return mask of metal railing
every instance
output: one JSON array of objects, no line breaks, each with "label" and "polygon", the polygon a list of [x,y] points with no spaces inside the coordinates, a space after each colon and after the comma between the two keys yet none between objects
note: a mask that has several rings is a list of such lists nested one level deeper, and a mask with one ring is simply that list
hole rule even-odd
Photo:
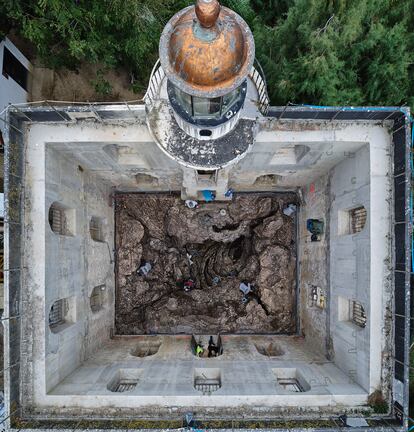
[{"label": "metal railing", "polygon": [[[258,94],[258,103],[259,109],[262,115],[266,116],[268,112],[270,103],[267,89],[267,85],[263,69],[256,58],[255,62],[249,75],[257,90]],[[153,68],[150,78],[147,91],[144,97],[145,103],[152,104],[154,100],[158,98],[161,84],[165,77],[165,73],[162,67],[159,58]]]},{"label": "metal railing", "polygon": [[261,65],[256,58],[249,76],[255,85],[258,92],[258,106],[260,111],[263,116],[267,115],[269,110],[270,102],[267,90],[267,85],[264,72]]},{"label": "metal railing", "polygon": [[144,99],[145,103],[151,105],[155,99],[159,96],[160,86],[165,76],[165,73],[162,67],[159,58],[154,66],[150,77],[147,91],[143,99]]}]

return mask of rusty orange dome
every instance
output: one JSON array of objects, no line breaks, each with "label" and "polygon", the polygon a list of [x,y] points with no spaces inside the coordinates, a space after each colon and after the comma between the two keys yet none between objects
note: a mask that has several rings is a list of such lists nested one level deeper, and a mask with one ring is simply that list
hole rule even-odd
[{"label": "rusty orange dome", "polygon": [[253,36],[248,26],[242,18],[233,11],[220,5],[217,0],[197,0],[196,5],[184,9],[178,13],[169,21],[162,34],[160,44],[160,61],[169,80],[183,91],[194,96],[213,98],[225,95],[241,85],[248,75],[253,65],[255,52]]}]

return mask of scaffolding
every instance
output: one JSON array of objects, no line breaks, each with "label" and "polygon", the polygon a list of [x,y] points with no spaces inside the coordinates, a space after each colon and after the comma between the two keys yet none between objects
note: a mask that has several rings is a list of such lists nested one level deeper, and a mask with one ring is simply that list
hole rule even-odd
[{"label": "scaffolding", "polygon": [[[107,123],[123,121],[134,122],[145,114],[143,100],[122,103],[89,103],[53,101],[45,101],[19,105],[11,105],[0,114],[0,119],[5,125],[5,224],[4,243],[5,315],[1,319],[5,329],[6,353],[3,374],[7,382],[5,415],[0,423],[11,427],[27,415],[20,403],[20,344],[22,340],[21,309],[22,302],[21,275],[25,267],[21,254],[21,235],[24,229],[24,189],[25,167],[23,150],[24,124],[28,122],[65,123],[75,122],[70,113],[91,112],[99,123]],[[394,215],[395,258],[394,267],[394,294],[395,304],[392,316],[394,331],[394,346],[392,356],[395,381],[400,383],[403,390],[401,398],[393,400],[391,416],[369,417],[371,421],[384,431],[408,430],[409,422],[414,423],[409,414],[410,337],[411,329],[411,278],[413,274],[412,261],[412,208],[411,185],[413,164],[412,159],[414,133],[413,122],[408,109],[396,107],[345,107],[297,106],[289,104],[283,107],[268,107],[267,116],[279,120],[351,121],[358,120],[384,123],[391,122],[394,149],[394,192],[395,196]],[[36,419],[28,420],[28,424],[15,430],[19,431],[31,427],[42,427],[45,423],[61,429],[80,430],[84,423],[93,420],[87,418],[61,424],[53,419]],[[342,425],[340,418],[318,419],[327,423],[323,431],[336,430]],[[216,419],[234,430],[244,419],[232,419],[228,425],[223,419]],[[216,421],[211,418],[207,421],[200,419],[200,426]],[[299,419],[295,419],[298,423],[296,430],[303,430]],[[256,419],[262,425],[267,425],[262,419]],[[273,430],[287,430],[283,427]],[[313,430],[319,430],[317,425]]]}]

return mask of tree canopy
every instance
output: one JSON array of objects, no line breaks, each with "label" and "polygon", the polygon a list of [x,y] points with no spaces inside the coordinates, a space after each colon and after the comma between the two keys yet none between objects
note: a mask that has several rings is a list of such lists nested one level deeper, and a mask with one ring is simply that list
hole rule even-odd
[{"label": "tree canopy", "polygon": [[[223,0],[222,4],[229,6],[244,17],[254,32],[257,56],[265,71],[270,96],[273,104],[283,105],[289,102],[328,105],[414,105],[414,0]],[[141,88],[145,88],[150,71],[158,56],[158,45],[160,33],[170,17],[181,8],[193,4],[193,0],[2,0],[0,7],[0,32],[4,34],[13,29],[33,43],[37,50],[37,55],[46,66],[53,68],[65,67],[75,69],[82,62],[102,63],[109,68],[124,66],[133,74]]]}]

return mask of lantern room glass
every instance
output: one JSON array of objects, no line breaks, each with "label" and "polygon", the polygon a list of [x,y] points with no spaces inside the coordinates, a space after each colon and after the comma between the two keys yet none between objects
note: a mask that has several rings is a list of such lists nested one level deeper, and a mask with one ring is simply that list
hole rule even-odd
[{"label": "lantern room glass", "polygon": [[221,97],[211,98],[204,98],[192,96],[184,92],[177,87],[173,85],[176,100],[180,105],[181,107],[190,117],[198,119],[218,119],[224,116],[238,102],[243,95],[241,90],[242,86],[227,94]]}]

